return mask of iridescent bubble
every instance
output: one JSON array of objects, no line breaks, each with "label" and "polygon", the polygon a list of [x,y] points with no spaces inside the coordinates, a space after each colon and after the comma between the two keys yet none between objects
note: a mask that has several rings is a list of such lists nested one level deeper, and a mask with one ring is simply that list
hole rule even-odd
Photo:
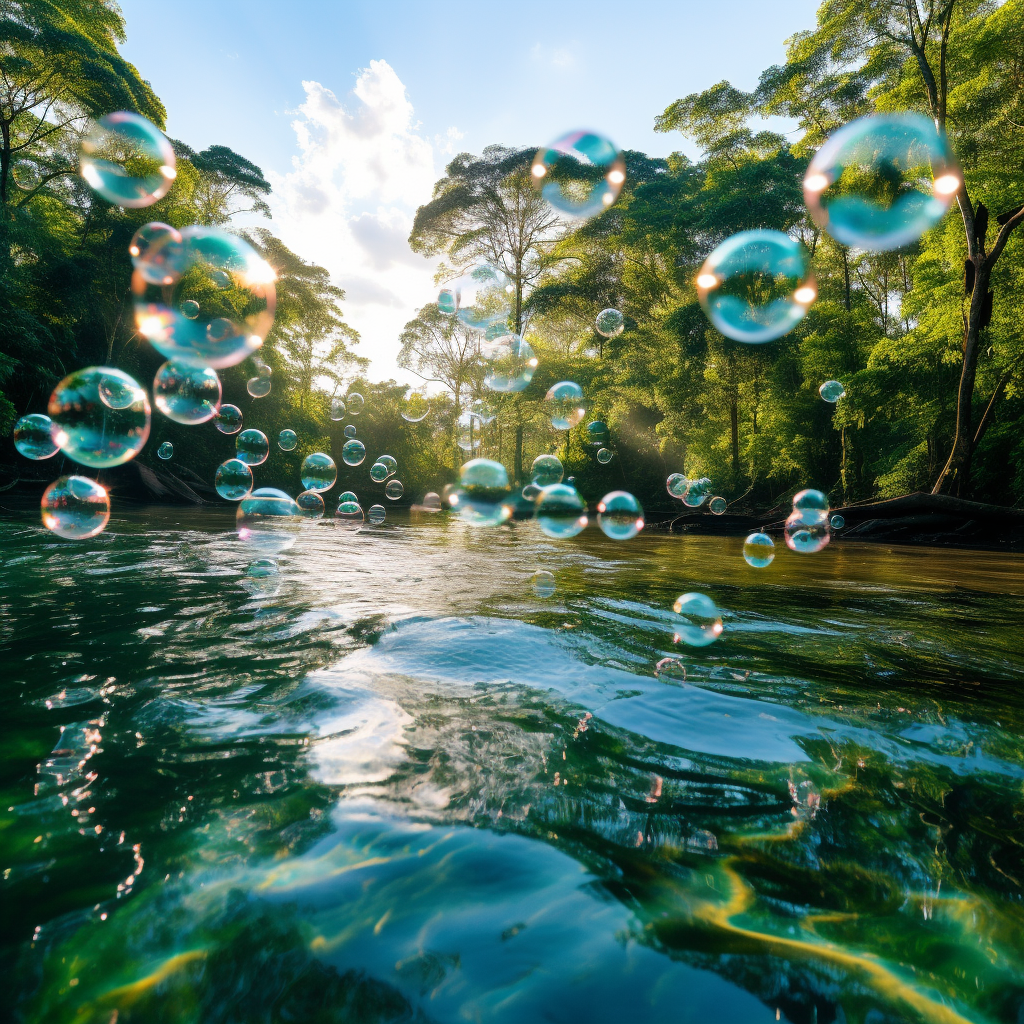
[{"label": "iridescent bubble", "polygon": [[839,514],[831,515],[830,522],[831,529],[837,531],[843,529],[845,525],[845,518]]},{"label": "iridescent bubble", "polygon": [[222,395],[221,382],[212,368],[171,360],[161,366],[154,377],[153,388],[154,401],[158,409],[171,420],[186,425],[193,425],[211,420],[218,412]]},{"label": "iridescent bubble", "polygon": [[215,425],[220,432],[227,435],[236,434],[241,429],[243,418],[241,410],[236,406],[229,404],[223,404],[214,418]]},{"label": "iridescent bubble", "polygon": [[595,322],[595,328],[599,334],[606,338],[613,338],[621,334],[624,328],[624,318],[621,312],[613,308],[608,308],[601,311],[597,316]]},{"label": "iridescent bubble", "polygon": [[425,388],[417,388],[410,392],[401,411],[402,418],[408,422],[420,422],[428,415],[430,408],[429,397]]},{"label": "iridescent bubble", "polygon": [[262,464],[267,458],[269,454],[269,442],[265,434],[260,430],[249,428],[238,434],[236,438],[236,454],[238,459],[250,466]]},{"label": "iridescent bubble", "polygon": [[187,319],[193,320],[198,317],[200,310],[200,305],[194,300],[188,299],[183,301],[180,306],[181,315]]},{"label": "iridescent bubble", "polygon": [[569,485],[574,487],[576,482],[576,478],[574,476],[570,476],[566,478],[565,482]]},{"label": "iridescent bubble", "polygon": [[277,564],[272,558],[259,558],[251,562],[248,566],[244,577],[240,582],[242,587],[251,597],[265,599],[275,596],[280,588],[280,572]]},{"label": "iridescent bubble", "polygon": [[370,507],[367,513],[367,517],[372,525],[378,525],[384,522],[386,518],[386,510],[384,506],[377,504]]},{"label": "iridescent bubble", "polygon": [[219,269],[213,269],[209,275],[211,283],[219,290],[224,290],[231,287],[232,281],[230,275],[223,270]]},{"label": "iridescent bubble", "polygon": [[404,492],[404,485],[397,479],[388,480],[385,490],[386,497],[391,500],[397,500],[403,496]]},{"label": "iridescent bubble", "polygon": [[542,488],[536,484],[531,482],[523,487],[521,493],[523,498],[528,501],[535,501],[540,495]]},{"label": "iridescent bubble", "polygon": [[362,529],[365,521],[364,513],[360,505],[355,501],[343,501],[338,504],[335,514],[335,521],[346,531],[355,533]]},{"label": "iridescent bubble", "polygon": [[666,479],[666,488],[669,494],[673,497],[682,500],[690,481],[683,474],[673,473]]},{"label": "iridescent bubble", "polygon": [[724,335],[736,341],[756,344],[773,340],[789,333],[804,316],[817,294],[806,251],[801,242],[779,231],[760,229],[735,234],[720,244],[706,260],[696,280],[698,298],[709,320]]},{"label": "iridescent bubble", "polygon": [[796,553],[815,553],[820,551],[830,542],[828,511],[802,510],[794,510],[785,523],[785,540],[788,547]]},{"label": "iridescent bubble", "polygon": [[53,438],[53,425],[50,417],[42,414],[30,414],[19,419],[15,424],[13,432],[14,445],[19,453],[32,460],[43,460],[52,456],[57,452],[58,446]]},{"label": "iridescent bubble", "polygon": [[554,384],[545,395],[546,406],[553,428],[561,430],[568,430],[577,425],[586,414],[586,404],[581,387],[574,382],[565,381]]},{"label": "iridescent bubble", "polygon": [[727,509],[727,500],[721,496],[714,496],[709,501],[708,506],[711,513],[715,515],[721,515],[725,513]]},{"label": "iridescent bubble", "polygon": [[683,504],[691,508],[700,507],[711,495],[711,480],[705,477],[696,479],[687,480],[685,489],[682,498]]},{"label": "iridescent bubble", "polygon": [[279,432],[278,442],[279,448],[283,451],[290,452],[296,448],[298,439],[295,431],[289,428],[285,428]]},{"label": "iridescent bubble", "polygon": [[480,447],[482,437],[482,424],[472,412],[467,410],[461,413],[456,424],[456,439],[458,447],[463,451],[471,452]]},{"label": "iridescent bubble", "polygon": [[389,475],[387,466],[377,461],[370,469],[370,476],[373,481],[379,483],[387,479]]},{"label": "iridescent bubble", "polygon": [[770,536],[762,532],[757,532],[749,535],[744,542],[743,551],[743,557],[748,564],[755,568],[763,568],[768,566],[775,558],[774,544]]},{"label": "iridescent bubble", "polygon": [[428,492],[424,497],[421,507],[426,511],[435,512],[440,512],[442,507],[440,496],[435,492]]},{"label": "iridescent bubble", "polygon": [[[49,398],[48,412],[53,424],[53,438],[65,455],[77,462],[95,468],[108,468],[126,463],[141,450],[149,436],[151,414],[147,395],[133,378],[119,370],[107,367],[90,367],[72,372],[58,384]],[[99,383],[105,379],[118,381],[133,390],[136,399],[124,409],[112,409],[103,402],[99,393]]]},{"label": "iridescent bubble", "polygon": [[145,118],[133,112],[119,111],[99,118],[81,141],[79,151],[80,174],[95,192],[112,204],[127,208],[143,208],[153,204],[167,193],[176,176],[176,161],[174,151],[169,141],[157,127]]},{"label": "iridescent bubble", "polygon": [[185,263],[184,248],[181,234],[174,228],[161,222],[153,222],[144,225],[136,231],[129,246],[129,252],[134,267],[147,283],[157,285],[171,285],[180,278]]},{"label": "iridescent bubble", "polygon": [[607,493],[597,506],[597,521],[600,528],[612,540],[624,540],[634,538],[644,527],[643,509],[638,500],[631,493],[620,490]]},{"label": "iridescent bubble", "polygon": [[505,522],[511,515],[512,510],[507,502],[510,490],[508,475],[504,466],[500,462],[479,458],[468,461],[460,469],[460,487],[449,496],[449,502],[459,513],[462,520],[473,526],[493,526]]},{"label": "iridescent bubble", "polygon": [[258,375],[247,380],[247,392],[254,398],[260,398],[265,397],[270,394],[272,387],[272,382],[269,376]]},{"label": "iridescent bubble", "polygon": [[531,470],[531,478],[533,483],[542,488],[562,481],[564,473],[563,465],[556,455],[549,454],[541,454],[534,460]]},{"label": "iridescent bubble", "polygon": [[215,477],[215,487],[219,495],[226,500],[237,501],[245,497],[252,491],[253,477],[249,464],[237,458],[224,461],[218,468]]},{"label": "iridescent bubble", "polygon": [[479,358],[483,371],[483,380],[486,387],[498,393],[513,393],[523,391],[532,380],[539,361],[529,343],[516,334],[506,333],[492,339],[483,339],[479,345]]},{"label": "iridescent bubble", "polygon": [[61,476],[46,488],[41,500],[41,512],[43,525],[52,532],[67,539],[87,539],[100,533],[108,523],[110,515],[110,499],[105,488],[91,479],[77,475]]},{"label": "iridescent bubble", "polygon": [[301,465],[300,474],[301,481],[304,489],[318,491],[325,491],[334,486],[337,478],[337,466],[328,454],[317,452],[307,456]]},{"label": "iridescent bubble", "polygon": [[165,441],[157,448],[157,456],[162,460],[170,460],[173,456],[173,444],[169,441]]},{"label": "iridescent bubble", "polygon": [[455,280],[447,283],[440,291],[438,297],[438,306],[442,313],[455,316],[470,329],[481,332],[495,326],[506,331],[505,326],[510,316],[513,287],[508,279],[502,272],[487,264],[480,264],[471,268]]},{"label": "iridescent bubble", "polygon": [[609,450],[605,448],[602,448],[598,450],[596,457],[598,462],[603,465],[609,464],[613,457],[613,453]]},{"label": "iridescent bubble", "polygon": [[306,490],[297,495],[295,500],[301,514],[305,517],[311,519],[319,519],[325,514],[325,503],[321,494],[315,490]]},{"label": "iridescent bubble", "polygon": [[346,412],[346,406],[342,398],[335,397],[331,399],[330,418],[334,421],[340,421],[344,416]]},{"label": "iridescent bubble", "polygon": [[346,502],[352,502],[359,503],[357,495],[349,490],[341,493],[338,498],[339,505]]},{"label": "iridescent bubble", "polygon": [[133,381],[130,383],[121,376],[106,375],[101,377],[98,386],[98,391],[100,399],[108,408],[116,410],[126,409],[139,400],[139,392]]},{"label": "iridescent bubble", "polygon": [[819,395],[825,401],[834,404],[844,397],[846,393],[845,388],[841,382],[834,380],[828,380],[821,384],[819,388]]},{"label": "iridescent bubble", "polygon": [[241,500],[236,513],[236,527],[240,539],[260,549],[271,551],[282,551],[292,546],[296,539],[296,532],[303,518],[296,502],[282,491],[268,486],[256,490]]},{"label": "iridescent bubble", "polygon": [[679,682],[685,682],[687,677],[685,666],[679,659],[667,657],[657,662],[655,666],[654,673],[657,678]]},{"label": "iridescent bubble", "polygon": [[365,446],[358,440],[354,439],[350,439],[343,444],[342,453],[342,460],[349,466],[357,466],[363,462],[365,457]]},{"label": "iridescent bubble", "polygon": [[365,403],[362,395],[358,393],[350,393],[347,398],[347,410],[350,415],[355,416],[359,415],[363,409]]},{"label": "iridescent bubble", "polygon": [[569,216],[584,218],[593,216],[608,208],[617,199],[625,180],[625,163],[615,145],[605,137],[593,132],[579,130],[566,133],[536,154],[530,169],[534,186],[554,209]]},{"label": "iridescent bubble", "polygon": [[538,598],[547,599],[551,597],[555,594],[556,588],[555,577],[551,572],[543,570],[537,570],[531,577],[531,585],[533,592]]},{"label": "iridescent bubble", "polygon": [[606,424],[602,421],[597,420],[587,424],[587,443],[593,447],[598,448],[606,446],[609,441],[609,432]]},{"label": "iridescent bubble", "polygon": [[535,516],[542,532],[555,539],[563,539],[575,536],[585,528],[588,522],[585,512],[585,505],[575,488],[567,484],[554,484],[542,489],[535,505]]},{"label": "iridescent bubble", "polygon": [[397,460],[388,454],[383,454],[376,460],[386,467],[390,476],[394,475],[397,471],[398,465]]},{"label": "iridescent bubble", "polygon": [[804,489],[796,494],[793,499],[793,509],[797,511],[828,512],[830,506],[828,498],[823,492],[813,489]]},{"label": "iridescent bubble", "polygon": [[478,419],[481,424],[485,426],[491,423],[495,418],[497,414],[497,410],[492,403],[482,398],[475,399],[470,407],[470,412]]},{"label": "iridescent bubble", "polygon": [[848,123],[833,133],[816,153],[804,177],[804,197],[813,220],[842,244],[872,251],[885,251],[908,245],[941,220],[961,186],[963,178],[945,134],[938,131],[934,123],[920,113],[870,115]]},{"label": "iridescent bubble", "polygon": [[357,429],[354,425],[350,424],[345,426],[343,433],[346,438],[352,438],[356,437],[357,433]]},{"label": "iridescent bubble", "polygon": [[716,641],[723,631],[723,627],[721,614],[712,600],[704,594],[690,592],[682,595],[674,602],[673,609],[679,618],[675,625],[675,642],[681,642],[693,646],[706,646]]}]

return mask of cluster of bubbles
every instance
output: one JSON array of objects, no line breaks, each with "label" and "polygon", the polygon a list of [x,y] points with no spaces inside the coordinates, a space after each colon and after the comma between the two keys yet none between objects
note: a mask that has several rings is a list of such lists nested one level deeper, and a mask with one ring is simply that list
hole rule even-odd
[{"label": "cluster of bubbles", "polygon": [[795,552],[803,554],[819,553],[830,541],[829,500],[823,492],[813,489],[805,489],[794,495],[792,511],[785,523],[784,533],[786,545]]}]

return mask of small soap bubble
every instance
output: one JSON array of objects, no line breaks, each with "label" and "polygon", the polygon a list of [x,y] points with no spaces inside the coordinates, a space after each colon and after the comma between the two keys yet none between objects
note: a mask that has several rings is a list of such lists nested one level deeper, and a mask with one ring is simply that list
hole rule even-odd
[{"label": "small soap bubble", "polygon": [[356,437],[357,433],[357,429],[354,425],[350,424],[345,426],[343,433],[346,438],[352,438]]},{"label": "small soap bubble", "polygon": [[435,492],[428,492],[424,497],[421,507],[425,510],[431,512],[439,512],[442,508],[441,497]]},{"label": "small soap bubble", "polygon": [[818,553],[830,542],[828,511],[819,511],[811,509],[802,511],[795,509],[786,521],[784,531],[786,544],[793,551],[799,553]]},{"label": "small soap bubble", "polygon": [[224,290],[231,287],[232,281],[230,275],[223,270],[219,269],[213,269],[209,275],[211,283],[219,290]]},{"label": "small soap bubble", "polygon": [[473,526],[494,526],[505,522],[511,515],[512,510],[507,502],[510,491],[508,473],[500,462],[479,458],[468,461],[460,469],[460,487],[449,495],[449,502],[458,512],[462,520]]},{"label": "small soap bubble", "polygon": [[268,376],[258,375],[247,380],[247,392],[254,398],[263,398],[270,394],[272,387],[272,381]]},{"label": "small soap bubble", "polygon": [[693,646],[706,646],[716,641],[723,631],[721,614],[712,600],[704,594],[690,592],[682,595],[674,602],[673,609],[679,618],[675,625],[675,642],[681,642]]},{"label": "small soap bubble", "polygon": [[534,460],[531,470],[531,478],[533,483],[542,488],[562,481],[564,473],[563,465],[556,455],[549,454],[541,454]]},{"label": "small soap bubble", "polygon": [[554,575],[551,572],[543,570],[537,570],[531,577],[531,584],[533,592],[537,598],[547,599],[553,596],[556,590],[556,584]]},{"label": "small soap bubble", "polygon": [[624,328],[624,318],[621,312],[612,308],[608,308],[601,311],[597,316],[595,322],[595,328],[599,334],[606,338],[613,338],[621,334]]},{"label": "small soap bubble", "polygon": [[483,398],[475,399],[470,407],[470,412],[485,426],[492,422],[497,415],[497,411],[494,405],[489,401]]},{"label": "small soap bubble", "polygon": [[683,474],[677,473],[673,473],[666,479],[666,488],[669,494],[673,497],[682,500],[686,492],[689,481]]},{"label": "small soap bubble", "polygon": [[371,465],[370,473],[371,479],[375,482],[380,483],[386,480],[389,476],[388,469],[385,465],[377,461],[372,467]]},{"label": "small soap bubble", "polygon": [[534,186],[554,209],[571,217],[586,218],[599,214],[615,202],[625,181],[625,162],[616,147],[609,139],[594,132],[577,130],[566,133],[537,153],[531,166],[531,175]]},{"label": "small soap bubble", "polygon": [[830,522],[831,529],[837,531],[843,529],[845,525],[845,518],[839,514],[831,515]]},{"label": "small soap bubble", "polygon": [[605,495],[597,506],[598,515],[597,519],[600,529],[612,540],[624,540],[634,538],[644,528],[643,510],[638,500],[630,493],[619,490]]},{"label": "small soap bubble", "polygon": [[32,460],[43,460],[51,457],[57,452],[58,446],[53,438],[53,425],[49,416],[37,413],[21,417],[15,424],[13,432],[14,445],[19,453]]},{"label": "small soap bubble", "polygon": [[214,418],[215,427],[222,433],[228,435],[236,434],[241,430],[243,419],[242,411],[236,406],[231,404],[223,404]]},{"label": "small soap bubble", "polygon": [[265,434],[260,430],[249,428],[238,434],[236,438],[236,454],[238,459],[250,466],[262,464],[267,458],[269,454],[269,442]]},{"label": "small soap bubble", "polygon": [[565,539],[575,536],[583,530],[588,523],[584,502],[573,486],[566,484],[553,484],[542,489],[535,505],[535,515],[539,526],[544,534],[555,539]]},{"label": "small soap bubble", "polygon": [[461,413],[456,424],[456,439],[458,447],[465,452],[471,452],[480,447],[482,439],[482,425],[473,412],[467,410]]},{"label": "small soap bubble", "polygon": [[691,508],[700,507],[711,495],[711,480],[705,477],[687,480],[682,497],[683,504]]},{"label": "small soap bubble", "polygon": [[105,375],[100,378],[98,386],[99,399],[109,408],[115,410],[126,409],[139,400],[139,394],[137,388],[122,376]]},{"label": "small soap bubble", "polygon": [[330,414],[330,418],[334,421],[340,421],[344,416],[346,412],[346,406],[344,400],[335,396],[331,401]]},{"label": "small soap bubble", "polygon": [[212,419],[219,410],[222,393],[221,383],[215,371],[211,368],[170,360],[161,366],[154,377],[153,388],[154,401],[158,409],[171,420],[186,425],[195,425]]},{"label": "small soap bubble", "polygon": [[846,124],[831,135],[813,157],[803,182],[805,201],[814,221],[842,244],[872,251],[885,251],[909,245],[942,219],[962,184],[962,176],[947,138],[924,114],[906,113],[869,115]]},{"label": "small soap bubble", "polygon": [[402,497],[404,493],[404,485],[397,479],[389,480],[385,488],[385,494],[387,498],[394,501]]},{"label": "small soap bubble", "polygon": [[179,308],[182,316],[189,320],[193,320],[197,318],[200,312],[200,306],[195,300],[187,299],[182,301]]},{"label": "small soap bubble", "polygon": [[179,279],[184,268],[185,259],[182,235],[174,228],[161,222],[152,222],[144,225],[136,231],[129,245],[129,252],[134,268],[148,284],[170,286]]},{"label": "small soap bubble", "polygon": [[[119,370],[107,367],[89,367],[72,372],[60,382],[49,397],[48,412],[54,428],[52,436],[64,454],[76,462],[95,468],[108,468],[126,463],[141,450],[149,436],[151,416],[149,402],[145,392],[133,378]],[[132,403],[123,409],[112,409],[101,400],[99,386],[103,380],[115,381],[131,389],[135,397]]]},{"label": "small soap bubble", "polygon": [[93,123],[81,142],[79,150],[80,174],[95,192],[113,205],[129,208],[143,208],[153,204],[167,193],[176,176],[176,158],[170,142],[158,128],[145,118],[133,112],[120,111],[103,116]]},{"label": "small soap bubble", "polygon": [[430,408],[430,401],[425,388],[418,388],[410,392],[401,411],[402,418],[408,422],[420,422],[428,415]]},{"label": "small soap bubble", "polygon": [[774,544],[770,536],[762,532],[751,533],[745,540],[743,548],[743,557],[750,566],[756,568],[763,568],[768,566],[775,558]]},{"label": "small soap bubble", "polygon": [[727,508],[727,500],[721,496],[714,496],[709,501],[708,506],[711,513],[715,515],[721,515],[725,513]]},{"label": "small soap bubble", "polygon": [[606,446],[609,442],[610,437],[607,426],[603,421],[595,420],[587,425],[587,443],[595,448],[600,448]]},{"label": "small soap bubble", "polygon": [[546,408],[551,419],[552,426],[559,430],[568,430],[577,425],[586,414],[586,404],[582,389],[577,383],[569,381],[563,381],[553,385],[545,395]]},{"label": "small soap bubble", "polygon": [[542,488],[536,484],[531,482],[523,487],[521,493],[522,496],[525,500],[533,502],[538,498],[541,493]]},{"label": "small soap bubble", "polygon": [[319,519],[325,514],[325,503],[321,494],[315,490],[306,490],[297,495],[295,500],[301,514],[305,517],[311,519]]},{"label": "small soap bubble", "polygon": [[376,461],[383,465],[387,468],[389,476],[393,476],[397,471],[398,465],[397,460],[387,454],[383,454]]},{"label": "small soap bubble", "polygon": [[275,488],[267,487],[257,489],[240,501],[236,514],[236,527],[240,539],[258,548],[269,551],[283,551],[292,546],[296,539],[296,532],[302,520],[301,512],[295,501],[282,491]]},{"label": "small soap bubble", "polygon": [[597,460],[600,464],[605,465],[611,461],[613,457],[613,453],[609,450],[605,448],[598,449],[596,456]]},{"label": "small soap bubble", "polygon": [[828,512],[830,506],[828,498],[823,492],[815,489],[804,489],[796,494],[793,499],[793,509],[799,511]]},{"label": "small soap bubble", "polygon": [[252,597],[265,599],[275,596],[280,588],[280,572],[277,564],[272,558],[260,558],[251,562],[247,567],[244,579],[240,581],[243,589]]},{"label": "small soap bubble", "polygon": [[709,320],[725,336],[740,342],[755,344],[771,341],[790,332],[804,316],[817,294],[806,251],[802,243],[779,231],[760,229],[738,233],[725,240],[708,257],[696,279],[698,298]]},{"label": "small soap bubble", "polygon": [[575,487],[576,481],[575,476],[568,476],[565,481],[569,485]]},{"label": "small soap bubble", "polygon": [[352,502],[359,503],[358,497],[353,491],[348,490],[341,493],[338,498],[338,503],[341,504],[347,502]]},{"label": "small soap bubble", "polygon": [[215,489],[222,498],[232,501],[238,501],[247,496],[252,489],[253,481],[253,476],[249,465],[240,459],[235,458],[224,461],[218,468],[215,477]]},{"label": "small soap bubble", "polygon": [[173,456],[174,451],[173,445],[170,441],[165,441],[157,448],[157,456],[162,460],[170,460]]},{"label": "small soap bubble", "polygon": [[335,522],[346,531],[354,533],[359,532],[364,525],[365,519],[363,510],[359,504],[353,500],[339,502],[335,512]]},{"label": "small soap bubble", "polygon": [[350,439],[344,443],[342,450],[342,458],[346,465],[354,467],[359,465],[365,460],[365,447],[360,440]]},{"label": "small soap bubble", "polygon": [[821,384],[819,388],[819,395],[825,401],[833,404],[837,402],[846,395],[845,387],[841,382],[834,380],[828,380]]},{"label": "small soap bubble", "polygon": [[334,486],[337,478],[337,468],[335,463],[329,455],[321,452],[317,452],[309,455],[305,458],[301,466],[300,473],[301,482],[304,489],[318,491],[325,491]]},{"label": "small soap bubble", "polygon": [[386,510],[384,506],[376,504],[369,508],[367,515],[369,522],[374,525],[378,525],[384,522],[386,518]]},{"label": "small soap bubble", "polygon": [[62,537],[73,540],[90,538],[100,533],[108,523],[110,515],[110,500],[106,489],[95,481],[82,476],[71,475],[61,477],[46,488],[41,500],[42,522],[47,529]]},{"label": "small soap bubble", "polygon": [[362,395],[358,393],[350,393],[346,399],[347,410],[350,415],[355,416],[360,414],[364,407],[364,399]]},{"label": "small soap bubble", "polygon": [[279,448],[283,451],[290,452],[296,448],[298,439],[295,431],[289,428],[285,428],[279,432],[278,442]]},{"label": "small soap bubble", "polygon": [[505,333],[492,339],[484,338],[479,344],[479,358],[483,371],[483,380],[486,387],[497,393],[515,393],[524,390],[532,380],[539,361],[529,343],[517,334]]},{"label": "small soap bubble", "polygon": [[681,682],[685,682],[687,677],[685,666],[679,659],[667,657],[657,662],[655,666],[654,673],[657,678],[669,681]]}]

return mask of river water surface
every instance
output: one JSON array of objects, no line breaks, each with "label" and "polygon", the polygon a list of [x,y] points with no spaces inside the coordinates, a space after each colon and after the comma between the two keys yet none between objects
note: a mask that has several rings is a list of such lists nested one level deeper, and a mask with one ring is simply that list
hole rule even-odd
[{"label": "river water surface", "polygon": [[[61,542],[26,514],[0,520],[2,715],[0,837],[4,998],[17,1021],[96,1022],[670,1021],[751,1024],[766,1022],[1024,1021],[1024,558],[977,552],[897,549],[838,541],[815,557],[780,551],[769,569],[748,568],[738,539],[654,536],[614,544],[592,528],[573,541],[550,542],[530,523],[476,531],[444,516],[400,516],[353,536],[327,522],[309,523],[272,577],[246,575],[255,554],[236,539],[228,512],[159,509],[122,516],[91,542]],[[693,589],[710,595],[725,612],[722,638],[702,650],[674,644],[672,600]],[[555,573],[555,596],[535,597],[529,579],[537,568]],[[687,679],[654,676],[664,656],[681,657]]]}]

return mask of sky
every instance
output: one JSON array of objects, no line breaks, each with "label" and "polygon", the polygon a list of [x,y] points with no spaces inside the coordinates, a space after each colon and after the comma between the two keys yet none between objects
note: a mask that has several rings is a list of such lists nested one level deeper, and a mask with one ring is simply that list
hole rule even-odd
[{"label": "sky", "polygon": [[722,0],[714,4],[642,0],[631,5],[596,0],[518,0],[513,4],[405,2],[398,0],[358,2],[231,0],[177,0],[173,6],[146,0],[120,0],[128,31],[122,53],[149,80],[167,108],[167,133],[196,149],[225,144],[261,167],[273,187],[271,230],[302,257],[324,266],[346,292],[345,317],[362,335],[357,351],[371,360],[370,379],[416,380],[395,365],[401,329],[423,304],[436,297],[433,263],[411,252],[406,242],[416,208],[426,202],[451,155],[495,143],[540,146],[575,128],[590,128],[609,137],[619,146],[662,157],[676,149],[698,155],[681,135],[654,133],[654,118],[674,100],[725,79],[742,89],[752,89],[763,69],[783,61],[787,37],[814,26],[814,0]]}]

